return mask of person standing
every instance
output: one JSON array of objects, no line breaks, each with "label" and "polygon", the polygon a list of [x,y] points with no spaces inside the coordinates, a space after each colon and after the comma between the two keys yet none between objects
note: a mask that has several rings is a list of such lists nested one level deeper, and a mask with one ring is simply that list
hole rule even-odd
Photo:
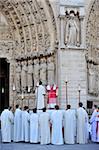
[{"label": "person standing", "polygon": [[87,140],[88,136],[88,122],[87,124],[88,120],[88,115],[86,111],[82,106],[84,105],[80,102],[79,104],[79,108],[77,110],[77,143],[82,144],[84,144],[88,142]]},{"label": "person standing", "polygon": [[57,102],[58,91],[58,87],[54,84],[52,86],[48,85],[47,87],[48,101],[48,108],[50,109],[54,109]]},{"label": "person standing", "polygon": [[46,108],[43,108],[43,112],[40,114],[39,118],[40,132],[40,143],[43,144],[49,144],[50,142],[50,119],[49,115],[46,111]]},{"label": "person standing", "polygon": [[95,118],[96,121],[96,142],[98,142],[99,144],[99,106],[97,110],[96,119]]},{"label": "person standing", "polygon": [[21,140],[21,127],[22,119],[21,121],[22,117],[22,112],[19,105],[16,105],[15,115],[14,120],[14,142],[20,142]]},{"label": "person standing", "polygon": [[67,109],[64,113],[64,139],[65,143],[70,144],[74,144],[75,142],[75,138],[76,124],[76,120],[75,111],[71,109],[71,106],[69,105],[67,105]]},{"label": "person standing", "polygon": [[11,141],[15,140],[14,139],[14,117],[13,110],[14,112],[13,107],[10,106],[9,109],[12,120],[11,123]]},{"label": "person standing", "polygon": [[30,116],[28,112],[28,106],[24,106],[24,111],[22,113],[22,141],[29,142],[30,138],[29,139],[30,135],[29,132],[30,134],[30,129],[29,131],[30,127],[29,129],[30,125],[29,122],[30,124]]},{"label": "person standing", "polygon": [[31,113],[30,118],[30,143],[38,143],[39,141],[39,134],[38,132],[39,128],[38,130],[39,126],[39,120],[37,112],[37,110],[35,107],[33,110],[33,113]]},{"label": "person standing", "polygon": [[41,81],[40,80],[39,85],[36,89],[36,91],[37,103],[36,101],[37,110],[42,110],[45,106],[44,98],[45,94],[45,87],[43,86]]},{"label": "person standing", "polygon": [[96,119],[97,109],[97,105],[94,105],[94,110],[90,119],[91,126],[91,130],[92,134],[91,132],[91,138],[92,142],[96,142]]},{"label": "person standing", "polygon": [[52,131],[51,143],[56,145],[60,145],[63,144],[63,136],[62,132],[63,122],[63,113],[59,110],[59,106],[57,105],[55,106],[55,110],[56,111],[52,112],[51,117]]},{"label": "person standing", "polygon": [[11,126],[13,122],[13,118],[8,108],[6,106],[4,110],[1,114],[1,132],[2,138],[2,142],[11,142]]}]

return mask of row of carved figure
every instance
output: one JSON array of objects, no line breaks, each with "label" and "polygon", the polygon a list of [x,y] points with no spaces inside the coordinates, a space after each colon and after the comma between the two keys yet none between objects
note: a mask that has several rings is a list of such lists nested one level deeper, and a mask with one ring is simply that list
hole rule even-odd
[{"label": "row of carved figure", "polygon": [[99,94],[99,65],[95,65],[92,63],[88,63],[88,90],[90,94],[97,95]]},{"label": "row of carved figure", "polygon": [[49,57],[46,59],[47,58],[43,58],[39,60],[39,59],[19,61],[16,62],[15,79],[16,91],[19,93],[23,91],[24,92],[28,91],[28,88],[30,93],[34,88],[35,88],[38,81],[40,80],[44,83],[42,84],[47,84],[51,83],[52,84],[54,80],[55,72],[54,58],[53,57]]}]

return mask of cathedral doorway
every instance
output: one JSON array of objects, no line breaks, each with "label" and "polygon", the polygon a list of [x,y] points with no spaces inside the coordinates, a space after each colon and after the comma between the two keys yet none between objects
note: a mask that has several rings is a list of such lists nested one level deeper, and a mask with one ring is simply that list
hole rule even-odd
[{"label": "cathedral doorway", "polygon": [[9,104],[9,63],[7,63],[6,58],[0,58],[0,114],[6,105],[8,108]]}]

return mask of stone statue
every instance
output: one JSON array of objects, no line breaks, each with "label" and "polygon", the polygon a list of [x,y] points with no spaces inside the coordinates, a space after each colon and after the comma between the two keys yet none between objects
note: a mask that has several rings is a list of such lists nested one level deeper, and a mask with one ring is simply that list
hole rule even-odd
[{"label": "stone statue", "polygon": [[79,44],[79,27],[78,23],[79,25],[78,21],[74,15],[74,12],[73,12],[69,14],[71,15],[70,16],[68,21],[67,22],[66,27],[65,40],[65,44],[72,46],[78,46]]},{"label": "stone statue", "polygon": [[95,94],[98,95],[99,89],[98,84],[99,80],[99,76],[98,73],[99,75],[98,70],[98,66],[96,64],[94,68],[95,74]]},{"label": "stone statue", "polygon": [[94,94],[95,92],[95,76],[94,65],[93,64],[89,64],[88,68],[88,72],[89,86],[89,93]]},{"label": "stone statue", "polygon": [[43,57],[40,61],[40,79],[43,83],[45,86],[47,82],[46,81],[46,73],[47,75],[46,68],[47,68],[46,63],[46,59],[44,58]]},{"label": "stone statue", "polygon": [[39,59],[34,59],[34,87],[36,87],[37,83],[39,80],[39,68],[40,70],[39,65]]},{"label": "stone statue", "polygon": [[21,78],[21,90],[25,92],[26,91],[27,81],[27,62],[26,61],[22,61],[22,65]]},{"label": "stone statue", "polygon": [[32,89],[33,85],[33,69],[32,60],[28,60],[27,74],[27,82],[28,90],[29,88]]},{"label": "stone statue", "polygon": [[18,62],[16,62],[16,90],[19,94],[20,93],[21,85],[20,86],[21,80],[21,64],[18,60]]},{"label": "stone statue", "polygon": [[52,85],[54,82],[55,71],[54,60],[53,61],[54,58],[53,57],[49,57],[47,61],[48,61],[48,85]]}]

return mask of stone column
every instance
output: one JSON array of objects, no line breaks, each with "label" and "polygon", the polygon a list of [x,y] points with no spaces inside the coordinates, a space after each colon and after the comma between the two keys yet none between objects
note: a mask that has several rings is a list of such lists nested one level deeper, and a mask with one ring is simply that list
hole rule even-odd
[{"label": "stone column", "polygon": [[85,31],[84,26],[84,17],[82,17],[84,16],[80,17],[80,30],[81,28],[80,33],[80,44],[83,48],[85,44],[84,45],[85,41],[85,33],[84,29]]},{"label": "stone column", "polygon": [[84,7],[80,7],[79,12],[79,14],[80,18],[79,16],[80,20],[80,43],[81,47],[84,47],[85,45],[85,41],[86,43],[85,39],[86,41],[85,36],[86,36],[85,33],[86,35],[85,29],[86,31],[85,26],[85,11]]},{"label": "stone column", "polygon": [[64,25],[64,21],[65,17],[66,16],[62,15],[60,17],[60,48],[65,48],[64,39],[64,35],[65,37],[64,33],[64,29],[65,29]]}]

